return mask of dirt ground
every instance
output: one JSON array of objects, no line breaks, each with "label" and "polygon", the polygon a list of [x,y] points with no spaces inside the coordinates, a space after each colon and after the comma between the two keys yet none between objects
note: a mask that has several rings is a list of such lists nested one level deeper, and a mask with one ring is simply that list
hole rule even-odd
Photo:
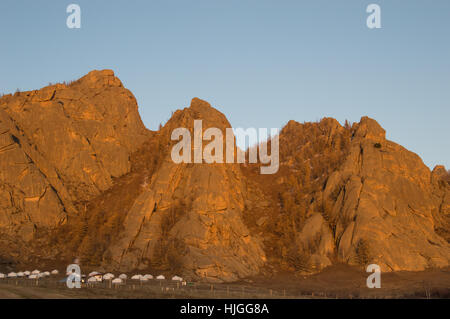
[{"label": "dirt ground", "polygon": [[65,282],[61,282],[62,277],[51,277],[37,281],[26,279],[0,279],[0,299],[10,298],[17,299],[25,298],[31,299],[100,298],[246,298],[334,298],[441,298],[450,299],[450,269],[432,270],[420,272],[405,272],[383,273],[381,277],[381,289],[369,289],[366,285],[366,279],[369,274],[346,265],[335,265],[318,274],[307,276],[295,276],[291,274],[279,274],[270,278],[255,277],[238,283],[224,284],[215,284],[191,282],[184,286],[179,283],[166,280],[162,281],[153,280],[143,284],[138,281],[128,280],[124,285],[116,286],[107,281],[93,285],[83,285],[81,289],[67,289]]},{"label": "dirt ground", "polygon": [[268,279],[254,278],[255,285],[271,289],[284,289],[288,295],[298,295],[328,298],[450,298],[450,268],[442,269],[436,269],[418,272],[393,272],[381,274],[381,289],[369,289],[366,284],[367,277],[371,274],[365,272],[360,269],[344,265],[335,265],[325,269],[321,272],[317,274],[309,276],[293,276],[290,274],[281,274],[273,278]]}]

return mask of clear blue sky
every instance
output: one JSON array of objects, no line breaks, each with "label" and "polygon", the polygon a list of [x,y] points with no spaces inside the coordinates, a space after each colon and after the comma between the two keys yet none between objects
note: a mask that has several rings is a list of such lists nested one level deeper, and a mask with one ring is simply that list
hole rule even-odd
[{"label": "clear blue sky", "polygon": [[[415,0],[364,1],[348,0],[310,1],[222,0],[143,1],[57,0],[0,0],[0,93],[40,88],[52,82],[76,79],[93,69],[110,68],[136,96],[144,123],[151,129],[168,120],[173,110],[188,106],[191,98],[196,96],[207,100],[226,115],[234,127],[281,127],[289,120],[314,121],[326,116],[336,117],[341,123],[346,119],[357,122],[364,114],[374,118],[387,130],[388,138],[419,154],[430,168],[440,163],[450,167],[450,141],[449,136],[450,108],[450,0],[423,1]],[[82,29],[75,30],[66,28],[66,7],[71,3],[80,4],[82,12]],[[381,6],[382,29],[371,30],[366,27],[366,6],[374,2]]]}]

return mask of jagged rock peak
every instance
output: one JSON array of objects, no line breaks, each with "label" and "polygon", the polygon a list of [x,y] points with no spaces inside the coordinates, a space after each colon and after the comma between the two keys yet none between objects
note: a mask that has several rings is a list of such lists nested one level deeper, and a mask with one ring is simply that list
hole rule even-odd
[{"label": "jagged rock peak", "polygon": [[205,101],[198,98],[193,98],[189,107],[176,111],[164,126],[161,131],[164,136],[169,136],[175,128],[183,127],[191,130],[193,129],[195,120],[202,120],[202,126],[203,130],[212,127],[220,128],[224,133],[226,128],[230,128],[231,126],[225,115]]},{"label": "jagged rock peak", "polygon": [[432,173],[437,175],[439,176],[447,174],[447,170],[446,170],[445,166],[441,165],[436,165],[433,170]]},{"label": "jagged rock peak", "polygon": [[195,111],[201,111],[208,110],[212,108],[211,104],[204,100],[194,97],[191,101],[190,108]]},{"label": "jagged rock peak", "polygon": [[106,70],[94,70],[90,72],[86,75],[74,83],[83,84],[91,88],[117,87],[123,87],[123,85],[119,78],[117,78],[112,70],[104,69]]},{"label": "jagged rock peak", "polygon": [[[130,91],[124,88],[112,70],[104,70],[91,72],[77,81],[47,86],[41,89],[6,96],[0,100],[0,148],[8,150],[0,153],[0,209],[8,216],[0,219],[0,234],[17,234],[13,242],[19,241],[58,227],[67,218],[66,213],[76,215],[79,210],[78,204],[92,199],[111,187],[114,179],[129,173],[131,168],[130,156],[150,137],[140,118],[136,101]],[[1,247],[8,247],[12,243],[9,241]]]},{"label": "jagged rock peak", "polygon": [[355,136],[369,139],[380,140],[384,140],[385,138],[386,131],[381,127],[379,123],[375,120],[366,116],[362,117],[358,125],[357,124],[357,129],[355,133]]}]

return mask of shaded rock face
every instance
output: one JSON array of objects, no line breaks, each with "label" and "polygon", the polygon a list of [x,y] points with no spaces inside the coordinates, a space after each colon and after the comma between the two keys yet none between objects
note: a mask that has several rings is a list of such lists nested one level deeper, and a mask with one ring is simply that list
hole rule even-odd
[{"label": "shaded rock face", "polygon": [[53,85],[39,90],[8,95],[0,99],[0,258],[17,262],[38,262],[44,258],[69,262],[76,256],[81,258],[83,264],[124,271],[136,269],[165,271],[208,281],[231,281],[250,276],[283,270],[305,273],[316,272],[338,261],[356,265],[379,264],[383,271],[402,270],[423,270],[429,267],[446,267],[450,261],[450,174],[440,165],[431,172],[417,155],[386,139],[384,129],[374,120],[363,117],[359,123],[342,126],[334,119],[326,118],[317,123],[289,122],[280,133],[280,169],[275,175],[260,175],[259,164],[175,164],[171,158],[173,129],[187,127],[193,136],[194,120],[202,119],[203,131],[214,126],[224,131],[231,126],[225,116],[201,99],[193,99],[189,108],[177,111],[159,131],[150,132],[142,124],[135,99],[110,70],[92,72],[73,83]]},{"label": "shaded rock face", "polygon": [[307,123],[301,124],[290,120],[280,133],[280,169],[276,174],[264,176],[258,173],[258,165],[248,165],[242,167],[247,183],[250,195],[247,199],[246,221],[252,231],[256,232],[262,236],[267,257],[272,269],[305,273],[315,272],[329,265],[335,260],[335,243],[332,229],[322,203],[323,190],[329,176],[342,165],[349,152],[351,134],[350,130],[341,126],[335,119],[325,118],[317,123]]}]

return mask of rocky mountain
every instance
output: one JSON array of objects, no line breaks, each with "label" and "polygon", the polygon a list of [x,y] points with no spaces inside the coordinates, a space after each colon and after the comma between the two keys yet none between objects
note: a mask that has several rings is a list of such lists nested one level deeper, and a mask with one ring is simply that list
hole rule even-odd
[{"label": "rocky mountain", "polygon": [[37,91],[18,92],[13,95],[7,95],[0,99],[0,125],[1,129],[0,164],[1,179],[0,184],[0,234],[1,246],[13,250],[10,253],[13,258],[22,254],[33,256],[23,250],[30,246],[26,243],[47,231],[53,230],[69,222],[71,218],[78,215],[84,204],[113,186],[113,179],[128,173],[131,167],[130,155],[151,136],[139,117],[137,103],[131,92],[124,88],[119,79],[115,77],[112,71],[94,71],[79,80],[68,85],[62,84],[52,85]]},{"label": "rocky mountain", "polygon": [[[268,235],[266,248],[279,237],[282,244],[271,254],[280,262],[295,270],[320,269],[336,261],[357,265],[376,263],[385,271],[409,270],[415,271],[448,266],[450,254],[448,238],[449,220],[448,198],[449,194],[448,173],[443,167],[438,167],[431,173],[417,155],[386,139],[384,130],[375,120],[365,117],[351,127],[343,127],[334,119],[324,119],[319,123],[302,124],[291,122],[280,133],[280,154],[282,167],[279,173],[271,176],[259,177],[251,169],[248,175],[261,179],[258,185],[270,185],[265,194],[278,193],[278,210],[273,207],[260,216],[256,210],[251,214],[268,220],[264,233]],[[258,229],[258,219],[255,223],[251,229]]]},{"label": "rocky mountain", "polygon": [[370,263],[380,264],[382,271],[413,270],[450,266],[450,178],[444,167],[438,166],[431,172],[417,155],[386,139],[385,132],[375,120],[363,117],[359,123],[342,126],[334,119],[326,118],[317,123],[298,123],[291,120],[280,132],[280,169],[273,175],[260,175],[260,164],[174,163],[170,156],[172,145],[171,134],[175,128],[184,127],[193,133],[194,120],[203,119],[203,131],[214,126],[224,131],[231,126],[225,116],[204,101],[194,98],[189,107],[175,112],[170,120],[158,131],[148,131],[140,120],[136,100],[111,70],[92,72],[73,83],[52,85],[40,90],[6,95],[0,99],[0,259],[20,263],[55,262],[67,263],[78,255],[83,264],[127,271],[139,269],[167,271],[212,281],[231,281],[250,276],[286,271],[312,273],[337,262],[363,266]]}]

